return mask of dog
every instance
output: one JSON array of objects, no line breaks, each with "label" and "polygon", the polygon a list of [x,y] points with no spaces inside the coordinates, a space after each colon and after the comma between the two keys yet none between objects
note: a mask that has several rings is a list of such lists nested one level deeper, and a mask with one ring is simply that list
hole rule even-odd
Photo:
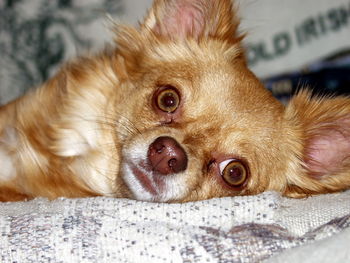
[{"label": "dog", "polygon": [[248,68],[242,44],[243,35],[238,32],[239,20],[235,6],[230,0],[155,0],[144,21],[137,28],[116,24],[115,48],[107,49],[96,55],[78,58],[64,65],[57,74],[41,86],[0,109],[0,201],[28,200],[39,196],[48,198],[102,196],[160,202],[186,202],[226,196],[253,195],[268,190],[277,191],[288,197],[299,197],[341,191],[350,188],[350,99],[345,97],[315,97],[303,89],[285,106],[276,100]]}]

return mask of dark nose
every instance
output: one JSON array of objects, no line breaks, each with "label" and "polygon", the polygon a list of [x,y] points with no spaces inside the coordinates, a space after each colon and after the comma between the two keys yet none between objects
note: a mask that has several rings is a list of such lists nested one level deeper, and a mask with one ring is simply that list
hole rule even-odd
[{"label": "dark nose", "polygon": [[154,142],[150,144],[148,151],[148,161],[152,168],[152,170],[157,172],[163,175],[167,175],[184,171],[187,167],[188,160],[185,152],[176,140],[170,137],[164,136],[157,138]]}]

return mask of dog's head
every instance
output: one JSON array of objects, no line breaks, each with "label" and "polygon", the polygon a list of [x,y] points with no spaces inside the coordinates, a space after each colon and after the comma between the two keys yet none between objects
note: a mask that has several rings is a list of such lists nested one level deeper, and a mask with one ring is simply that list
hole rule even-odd
[{"label": "dog's head", "polygon": [[[118,103],[123,103],[123,109],[119,107],[118,113],[124,117],[118,121],[117,130],[122,132],[118,135],[123,143],[121,173],[123,179],[136,199],[155,201],[185,201],[205,199],[213,197],[254,194],[267,190],[277,190],[293,196],[323,191],[331,191],[336,183],[327,177],[329,171],[337,171],[344,166],[343,161],[334,154],[331,160],[319,152],[322,142],[327,141],[326,135],[344,123],[349,126],[349,103],[344,99],[341,107],[347,107],[347,114],[339,115],[334,125],[333,117],[315,120],[304,116],[305,112],[316,115],[314,109],[318,101],[313,101],[308,94],[302,93],[285,109],[262,85],[247,67],[241,43],[242,36],[237,32],[238,22],[231,0],[156,0],[140,29],[118,25],[118,51],[116,57],[122,88],[126,91]],[[334,137],[338,144],[348,143],[349,134],[337,133]],[[348,156],[348,148],[344,147],[342,159]],[[315,130],[319,125],[323,127],[321,133]],[[330,163],[326,168],[319,163]],[[320,183],[326,176],[328,181]]]}]

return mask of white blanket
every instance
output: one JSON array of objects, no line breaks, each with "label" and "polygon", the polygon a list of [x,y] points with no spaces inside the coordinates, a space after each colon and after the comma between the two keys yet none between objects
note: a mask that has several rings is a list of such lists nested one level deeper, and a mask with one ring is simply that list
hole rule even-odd
[{"label": "white blanket", "polygon": [[[306,256],[313,243],[318,245],[311,248],[313,252],[330,247],[337,247],[337,253],[332,258],[343,256],[349,258],[349,253],[340,255],[339,251],[347,251],[350,238],[350,191],[339,194],[326,195],[300,200],[282,198],[278,193],[270,192],[255,196],[223,198],[183,204],[165,204],[149,203],[123,199],[103,198],[69,199],[61,199],[50,202],[44,199],[37,199],[29,202],[7,203],[0,203],[0,262],[180,262],[257,262],[268,258],[272,262],[285,262],[288,258]],[[306,262],[307,257],[293,262]],[[328,251],[328,257],[332,251]]]}]

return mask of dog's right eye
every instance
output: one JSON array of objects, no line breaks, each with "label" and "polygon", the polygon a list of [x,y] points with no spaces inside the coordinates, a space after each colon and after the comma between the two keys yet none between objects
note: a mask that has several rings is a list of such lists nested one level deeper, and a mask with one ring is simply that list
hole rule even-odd
[{"label": "dog's right eye", "polygon": [[234,187],[239,187],[243,185],[246,181],[248,176],[248,170],[244,163],[242,161],[235,159],[230,159],[220,163],[219,166],[220,172],[223,179],[229,186]]},{"label": "dog's right eye", "polygon": [[174,113],[177,109],[179,107],[180,101],[180,96],[176,88],[172,86],[168,85],[160,88],[156,93],[155,99],[155,103],[158,109],[166,113]]}]

